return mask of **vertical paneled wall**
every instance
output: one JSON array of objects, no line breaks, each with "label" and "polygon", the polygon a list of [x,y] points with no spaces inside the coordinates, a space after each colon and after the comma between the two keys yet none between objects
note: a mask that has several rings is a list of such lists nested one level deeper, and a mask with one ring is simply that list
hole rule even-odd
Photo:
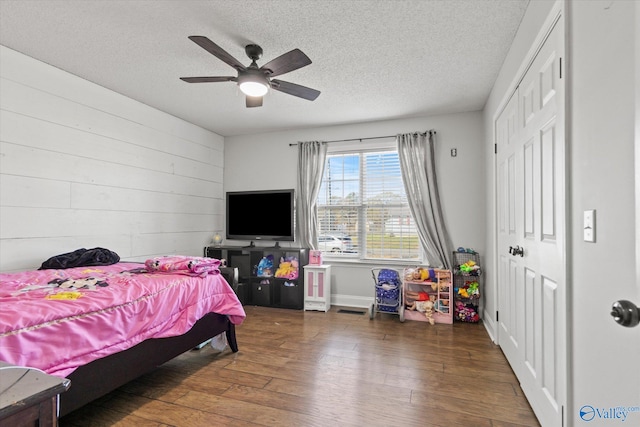
[{"label": "vertical paneled wall", "polygon": [[0,272],[34,268],[50,256],[81,248],[104,247],[115,251],[125,260],[143,260],[151,256],[166,254],[200,255],[215,230],[223,230],[223,160],[224,138],[14,51],[0,46]]}]

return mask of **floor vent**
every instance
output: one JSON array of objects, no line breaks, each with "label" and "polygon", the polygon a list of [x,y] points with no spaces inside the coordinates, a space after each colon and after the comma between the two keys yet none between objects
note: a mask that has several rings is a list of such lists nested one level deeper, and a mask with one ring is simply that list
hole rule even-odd
[{"label": "floor vent", "polygon": [[340,309],[336,312],[341,313],[352,314],[363,315],[366,313],[362,311],[344,309]]}]

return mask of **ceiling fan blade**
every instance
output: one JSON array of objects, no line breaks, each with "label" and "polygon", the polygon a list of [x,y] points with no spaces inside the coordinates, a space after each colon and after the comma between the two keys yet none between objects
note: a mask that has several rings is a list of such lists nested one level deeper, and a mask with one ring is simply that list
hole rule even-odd
[{"label": "ceiling fan blade", "polygon": [[186,82],[191,83],[196,83],[215,82],[236,81],[238,78],[231,76],[218,76],[214,77],[181,77],[180,79]]},{"label": "ceiling fan blade", "polygon": [[210,53],[215,56],[219,59],[233,67],[238,70],[243,70],[247,68],[244,65],[219,46],[206,37],[204,36],[189,36],[188,38]]},{"label": "ceiling fan blade", "polygon": [[314,89],[281,80],[274,79],[270,81],[272,89],[312,101],[316,99],[320,94],[321,92]]},{"label": "ceiling fan blade", "polygon": [[287,73],[294,70],[301,68],[312,63],[312,62],[300,49],[294,49],[274,59],[260,67],[260,70],[269,72],[268,76],[272,77]]},{"label": "ceiling fan blade", "polygon": [[263,102],[263,97],[258,97],[246,96],[246,107],[249,108],[254,107],[258,107],[262,106]]}]

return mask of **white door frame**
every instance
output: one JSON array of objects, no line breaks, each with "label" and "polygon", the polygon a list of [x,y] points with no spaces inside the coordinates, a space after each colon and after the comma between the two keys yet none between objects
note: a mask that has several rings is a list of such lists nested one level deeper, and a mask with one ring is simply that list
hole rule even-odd
[{"label": "white door frame", "polygon": [[[636,286],[639,289],[636,295],[640,296],[640,53],[637,52],[640,47],[640,26],[636,25],[635,31],[636,31],[635,43],[636,53],[635,64],[636,74],[636,80],[635,84],[636,88],[635,115],[634,148],[635,178],[635,183],[636,203],[635,207],[636,211]],[[636,2],[636,22],[640,22],[640,4]],[[640,307],[640,300],[636,300],[632,302]],[[640,402],[640,389],[638,395],[638,402]],[[640,330],[640,325],[636,326]]]}]

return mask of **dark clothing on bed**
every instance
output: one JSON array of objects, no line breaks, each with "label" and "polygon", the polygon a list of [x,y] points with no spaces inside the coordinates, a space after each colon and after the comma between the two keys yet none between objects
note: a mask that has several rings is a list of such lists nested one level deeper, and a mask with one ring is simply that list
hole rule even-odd
[{"label": "dark clothing on bed", "polygon": [[39,270],[50,269],[62,269],[87,266],[111,265],[120,261],[119,255],[114,252],[107,249],[97,247],[90,249],[78,249],[72,252],[54,256],[43,262]]}]

